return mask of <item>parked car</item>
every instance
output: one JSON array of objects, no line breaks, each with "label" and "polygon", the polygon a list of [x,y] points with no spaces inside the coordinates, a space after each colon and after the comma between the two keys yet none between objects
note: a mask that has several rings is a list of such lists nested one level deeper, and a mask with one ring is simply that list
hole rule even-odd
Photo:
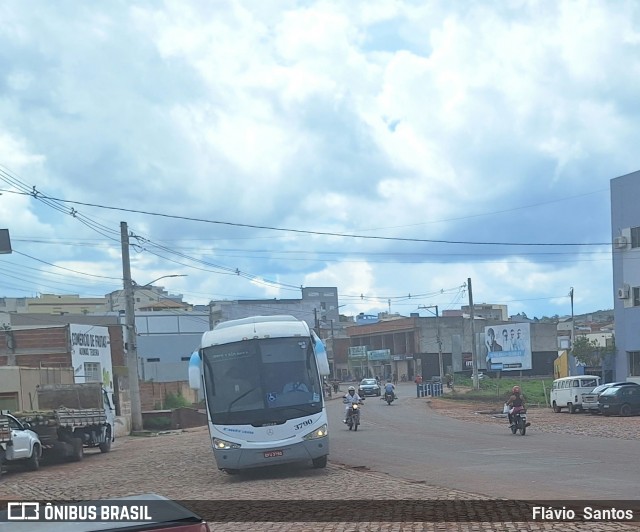
[{"label": "parked car", "polygon": [[599,402],[599,395],[605,390],[612,387],[631,386],[640,386],[636,383],[632,382],[614,382],[612,383],[608,383],[602,384],[596,387],[590,392],[582,394],[582,409],[592,414],[600,413]]},{"label": "parked car", "polygon": [[619,386],[606,388],[599,396],[599,408],[601,413],[606,416],[617,414],[624,416],[628,416],[634,413],[640,412],[640,386]]},{"label": "parked car", "polygon": [[42,452],[42,444],[37,434],[33,431],[28,423],[22,423],[8,412],[9,411],[0,411],[0,476],[4,465],[21,464],[30,470],[35,470],[39,469]]},{"label": "parked car", "polygon": [[376,379],[370,378],[365,378],[360,382],[358,390],[358,394],[362,397],[369,395],[370,396],[381,396],[381,391],[380,387],[377,383]]}]

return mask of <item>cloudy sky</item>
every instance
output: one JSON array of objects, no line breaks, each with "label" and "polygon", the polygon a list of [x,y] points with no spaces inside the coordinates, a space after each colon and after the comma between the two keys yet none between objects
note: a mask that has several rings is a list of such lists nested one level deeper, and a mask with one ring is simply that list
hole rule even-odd
[{"label": "cloudy sky", "polygon": [[184,274],[158,283],[194,304],[213,299],[300,298],[300,286],[338,286],[342,312],[418,312],[423,305],[453,310],[468,302],[467,279],[471,278],[474,302],[507,304],[510,314],[525,312],[529,317],[570,313],[569,289],[574,286],[576,314],[613,307],[609,180],[640,169],[640,3],[633,1],[553,1],[439,2],[404,0],[271,0],[102,2],[11,0],[0,3],[0,228],[9,228],[15,253],[0,257],[0,296],[19,297],[48,293],[101,296],[122,286],[120,222],[126,222],[132,235],[132,277],[141,285],[163,275]]}]

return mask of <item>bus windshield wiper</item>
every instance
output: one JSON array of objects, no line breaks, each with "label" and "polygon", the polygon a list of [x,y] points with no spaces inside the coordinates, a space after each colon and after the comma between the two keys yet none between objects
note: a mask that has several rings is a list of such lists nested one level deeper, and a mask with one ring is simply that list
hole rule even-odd
[{"label": "bus windshield wiper", "polygon": [[228,415],[231,411],[232,406],[238,401],[246,396],[250,393],[257,389],[259,387],[254,387],[252,388],[235,399],[230,403],[227,412]]}]

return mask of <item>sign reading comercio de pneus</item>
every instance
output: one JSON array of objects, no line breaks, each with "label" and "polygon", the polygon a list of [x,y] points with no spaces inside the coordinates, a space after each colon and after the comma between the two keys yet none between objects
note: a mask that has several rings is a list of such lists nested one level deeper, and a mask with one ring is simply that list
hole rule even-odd
[{"label": "sign reading comercio de pneus", "polygon": [[70,328],[72,363],[74,370],[74,379],[75,383],[100,382],[109,390],[113,390],[113,376],[110,340],[108,328],[90,325],[70,324]]}]

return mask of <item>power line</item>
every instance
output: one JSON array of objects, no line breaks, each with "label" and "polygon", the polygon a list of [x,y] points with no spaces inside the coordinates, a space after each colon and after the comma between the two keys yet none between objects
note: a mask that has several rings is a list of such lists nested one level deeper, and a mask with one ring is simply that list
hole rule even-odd
[{"label": "power line", "polygon": [[[611,242],[591,243],[535,243],[462,241],[441,239],[426,239],[378,236],[316,231],[247,224],[190,217],[123,208],[56,198],[39,194],[38,199],[43,198],[59,202],[124,212],[196,222],[256,229],[321,236],[327,236],[392,241],[434,243],[468,245],[520,246],[598,246],[611,245]],[[28,195],[34,194],[22,192],[8,191],[12,193]]]},{"label": "power line", "polygon": [[99,278],[113,280],[117,280],[122,281],[122,277],[115,277],[105,276],[83,272],[56,265],[21,252],[14,249],[12,253],[15,253],[36,261],[47,265],[67,271],[82,275]]}]

